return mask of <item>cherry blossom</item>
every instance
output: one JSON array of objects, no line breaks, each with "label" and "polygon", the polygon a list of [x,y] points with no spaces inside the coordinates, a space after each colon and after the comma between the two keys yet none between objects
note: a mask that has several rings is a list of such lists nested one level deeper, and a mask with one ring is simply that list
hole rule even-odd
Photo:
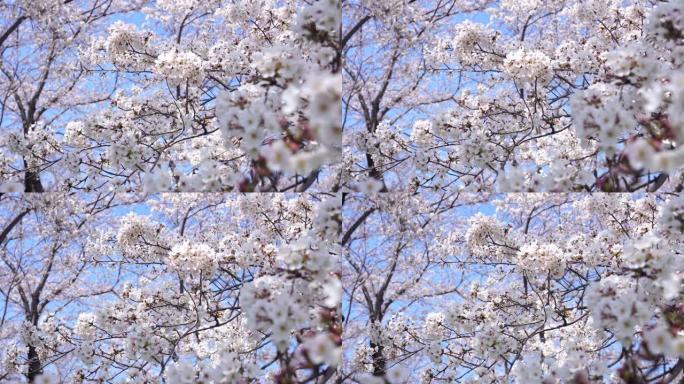
[{"label": "cherry blossom", "polygon": [[342,239],[345,249],[343,266],[344,310],[348,315],[343,346],[350,358],[343,363],[342,372],[354,383],[534,383],[675,382],[682,378],[684,332],[681,320],[682,268],[682,196],[676,195],[525,193],[488,196],[464,193],[459,195],[392,193],[348,196],[343,208],[345,226]]},{"label": "cherry blossom", "polygon": [[3,85],[0,92],[3,155],[0,166],[2,188],[13,190],[16,183],[23,183],[26,191],[196,191],[305,191],[310,188],[326,191],[338,172],[332,168],[341,156],[341,52],[338,45],[341,20],[339,0],[293,1],[116,1],[86,0],[70,1],[13,2],[0,8]]},{"label": "cherry blossom", "polygon": [[2,248],[0,269],[3,316],[0,325],[0,336],[7,347],[0,350],[0,378],[14,382],[83,382],[87,381],[196,383],[323,382],[336,379],[336,367],[342,363],[340,302],[342,297],[337,258],[340,253],[338,240],[342,222],[340,199],[336,195],[288,194],[230,195],[226,194],[98,195],[45,194],[2,195]]},{"label": "cherry blossom", "polygon": [[346,189],[363,192],[369,178],[379,181],[385,190],[442,191],[552,192],[666,190],[681,190],[683,155],[681,134],[682,54],[684,50],[681,25],[682,1],[495,1],[469,1],[376,3],[348,2],[344,4],[345,54],[344,130],[347,149],[342,165]]}]

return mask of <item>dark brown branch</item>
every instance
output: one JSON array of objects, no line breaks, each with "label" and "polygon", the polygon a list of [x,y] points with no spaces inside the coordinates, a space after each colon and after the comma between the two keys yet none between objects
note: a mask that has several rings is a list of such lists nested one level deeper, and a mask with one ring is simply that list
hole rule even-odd
[{"label": "dark brown branch", "polygon": [[7,38],[14,32],[27,17],[25,16],[20,16],[0,37],[0,46],[3,46],[2,45]]},{"label": "dark brown branch", "polygon": [[355,230],[367,219],[367,217],[375,211],[375,208],[371,208],[362,214],[351,226],[346,232],[343,237],[341,241],[341,245],[344,246],[350,239]]}]

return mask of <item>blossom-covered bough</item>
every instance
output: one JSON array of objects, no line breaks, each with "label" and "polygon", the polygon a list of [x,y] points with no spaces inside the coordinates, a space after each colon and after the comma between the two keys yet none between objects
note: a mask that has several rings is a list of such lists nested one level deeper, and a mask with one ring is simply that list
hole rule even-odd
[{"label": "blossom-covered bough", "polygon": [[684,309],[681,296],[684,229],[684,198],[680,195],[580,194],[552,194],[530,193],[485,197],[466,193],[459,196],[390,194],[348,196],[343,206],[344,224],[343,300],[345,361],[341,371],[347,382],[370,383],[618,383],[679,383],[684,376]]},{"label": "blossom-covered bough", "polygon": [[3,156],[1,166],[3,189],[36,192],[44,190],[137,191],[305,191],[313,187],[323,191],[336,183],[336,172],[331,165],[341,156],[341,67],[340,36],[341,11],[339,0],[245,1],[139,1],[84,0],[78,1],[19,1],[0,5],[1,67],[4,78],[0,90]]},{"label": "blossom-covered bough", "polygon": [[381,2],[345,2],[343,23],[351,35],[345,48],[344,80],[345,146],[344,172],[347,188],[360,192],[386,190],[545,191],[556,192],[681,190],[684,159],[684,125],[682,67],[684,60],[684,4],[680,1],[605,0],[597,1],[490,1],[433,1]]},{"label": "blossom-covered bough", "polygon": [[148,197],[140,195],[99,195],[72,197],[61,194],[35,194],[16,197],[4,195],[0,203],[2,222],[0,261],[0,338],[5,347],[0,350],[0,381],[55,383],[61,382],[196,383],[333,383],[341,357],[341,316],[338,308],[342,294],[338,266],[341,201],[334,195],[255,194],[246,196],[219,194],[167,194]]}]

